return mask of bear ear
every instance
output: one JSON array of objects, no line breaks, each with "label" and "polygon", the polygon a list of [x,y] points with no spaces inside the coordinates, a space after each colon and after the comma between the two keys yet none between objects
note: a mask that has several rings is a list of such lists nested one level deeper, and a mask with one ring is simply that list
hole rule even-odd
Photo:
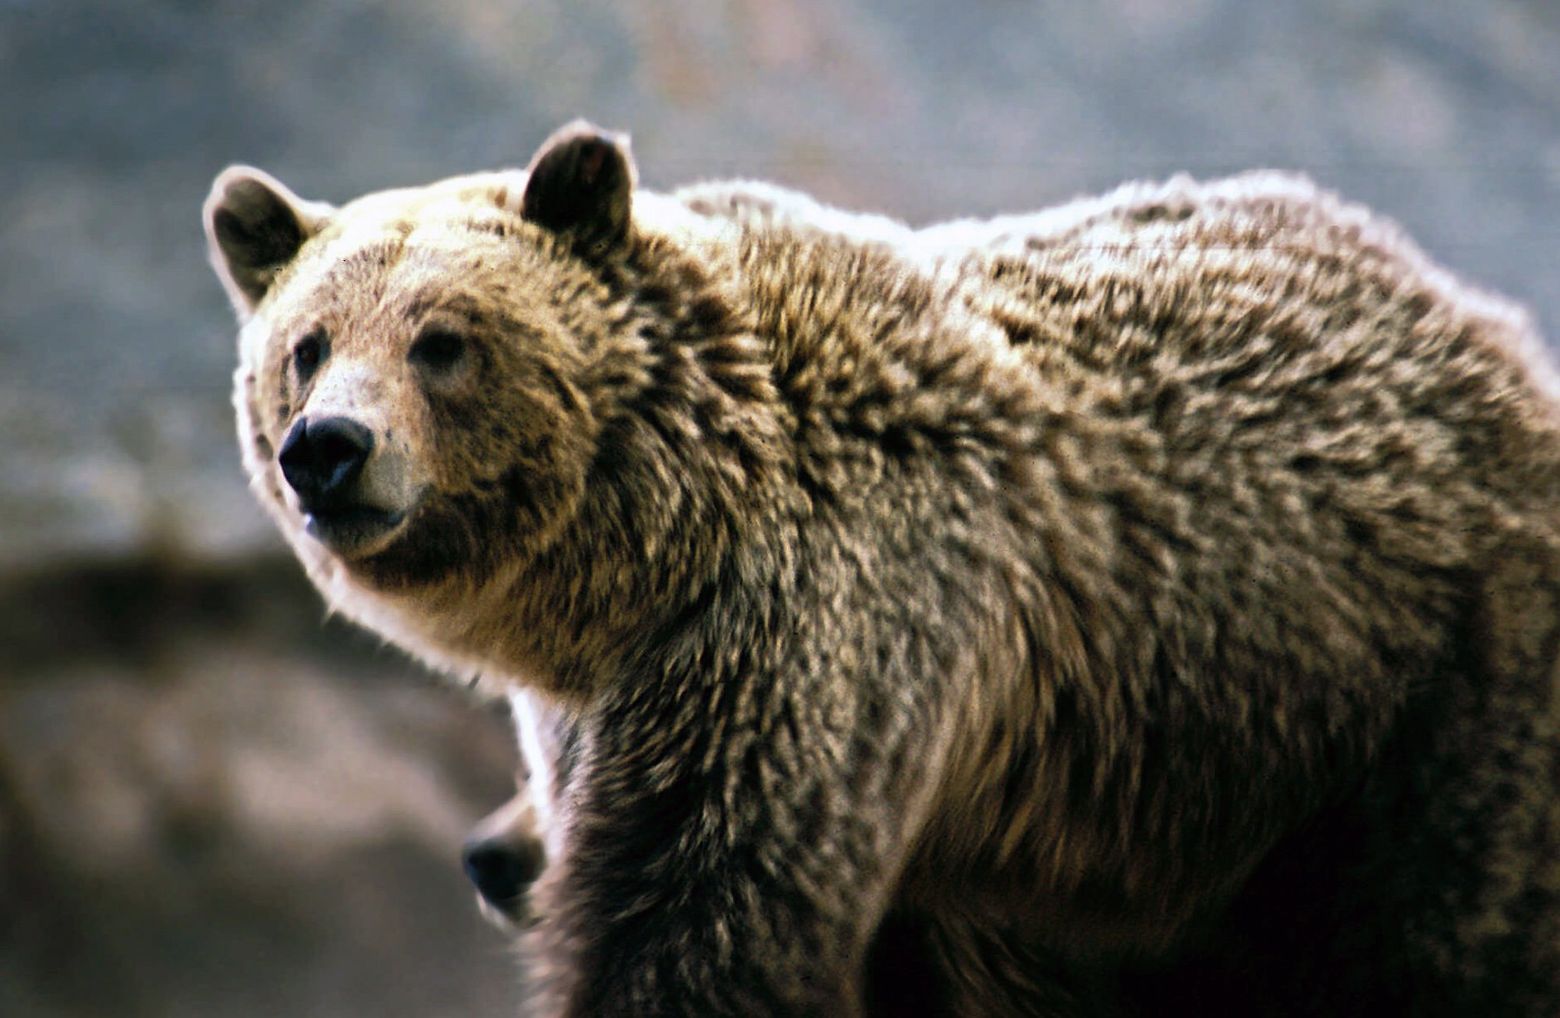
[{"label": "bear ear", "polygon": [[543,143],[530,163],[521,211],[523,218],[571,240],[579,250],[595,254],[621,241],[627,234],[636,172],[626,136],[605,131],[583,120],[576,120],[557,131]]},{"label": "bear ear", "polygon": [[304,201],[273,177],[253,167],[233,166],[220,173],[204,206],[204,220],[210,259],[241,317],[246,317],[268,292],[277,272],[291,261],[308,238],[318,231],[332,210],[326,204]]}]

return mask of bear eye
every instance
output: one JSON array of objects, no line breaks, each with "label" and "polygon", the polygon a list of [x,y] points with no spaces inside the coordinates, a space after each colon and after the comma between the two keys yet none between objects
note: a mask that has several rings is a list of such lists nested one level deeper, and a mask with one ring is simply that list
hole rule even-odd
[{"label": "bear eye", "polygon": [[408,359],[412,362],[435,372],[447,372],[465,355],[466,342],[462,336],[444,329],[432,329],[423,333],[408,351]]},{"label": "bear eye", "polygon": [[300,380],[307,381],[315,372],[328,355],[328,341],[322,329],[315,329],[298,341],[293,348],[292,359]]}]

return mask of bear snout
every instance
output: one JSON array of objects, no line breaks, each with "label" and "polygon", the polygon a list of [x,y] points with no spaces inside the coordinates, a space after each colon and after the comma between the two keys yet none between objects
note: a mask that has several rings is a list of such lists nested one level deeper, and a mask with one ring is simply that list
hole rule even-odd
[{"label": "bear snout", "polygon": [[334,416],[313,420],[300,418],[285,437],[278,455],[278,463],[285,479],[298,495],[306,510],[341,503],[360,475],[374,445],[373,435],[366,427],[346,417]]},{"label": "bear snout", "polygon": [[478,892],[485,911],[491,910],[490,917],[512,924],[523,923],[527,910],[526,893],[545,867],[545,852],[539,839],[510,832],[487,836],[475,836],[466,842],[462,850],[462,866],[467,876]]}]

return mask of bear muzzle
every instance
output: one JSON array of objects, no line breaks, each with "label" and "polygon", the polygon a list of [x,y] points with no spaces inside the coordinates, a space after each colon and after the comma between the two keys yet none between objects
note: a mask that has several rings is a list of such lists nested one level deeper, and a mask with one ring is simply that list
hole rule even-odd
[{"label": "bear muzzle", "polygon": [[522,788],[521,794],[480,822],[462,847],[461,859],[464,872],[478,893],[479,906],[484,916],[501,930],[514,931],[528,927],[536,918],[529,899],[529,890],[546,866],[546,854],[527,792]]},{"label": "bear muzzle", "polygon": [[406,514],[401,510],[384,508],[364,496],[362,478],[375,444],[373,433],[360,423],[341,415],[314,419],[300,418],[286,434],[276,459],[284,478],[297,496],[308,534],[335,551],[345,554],[368,545],[398,525]]}]

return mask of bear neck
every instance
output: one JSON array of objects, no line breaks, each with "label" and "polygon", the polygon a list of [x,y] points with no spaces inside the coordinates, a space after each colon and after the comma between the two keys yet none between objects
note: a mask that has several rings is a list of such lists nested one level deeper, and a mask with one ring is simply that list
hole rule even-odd
[{"label": "bear neck", "polygon": [[[648,380],[637,386],[605,385],[596,393],[602,428],[577,517],[518,577],[503,600],[518,609],[516,657],[555,694],[589,698],[615,682],[637,687],[736,635],[706,631],[714,618],[728,629],[750,623],[756,641],[777,622],[757,609],[766,594],[793,588],[809,570],[798,536],[817,512],[845,512],[864,499],[891,497],[898,457],[940,428],[959,426],[960,406],[929,409],[913,397],[917,379],[932,370],[948,375],[949,358],[968,367],[972,405],[983,405],[976,380],[989,373],[998,344],[977,337],[974,323],[940,313],[931,278],[881,244],[770,224],[688,242],[666,235],[639,238],[629,256],[606,272],[613,299],[634,309],[635,321],[619,333],[641,339],[624,355],[635,370],[609,372]],[[952,328],[961,339],[940,346],[931,340]]]},{"label": "bear neck", "polygon": [[775,338],[757,333],[751,299],[731,281],[730,264],[661,237],[647,237],[604,272],[613,306],[633,310],[602,339],[597,372],[585,385],[600,428],[576,506],[540,547],[520,547],[514,560],[486,577],[453,576],[411,600],[445,621],[435,639],[459,658],[488,662],[487,669],[565,701],[586,702],[627,673],[661,669],[667,639],[735,585],[786,568],[788,535],[808,502],[796,487],[794,424],[775,384]]}]

